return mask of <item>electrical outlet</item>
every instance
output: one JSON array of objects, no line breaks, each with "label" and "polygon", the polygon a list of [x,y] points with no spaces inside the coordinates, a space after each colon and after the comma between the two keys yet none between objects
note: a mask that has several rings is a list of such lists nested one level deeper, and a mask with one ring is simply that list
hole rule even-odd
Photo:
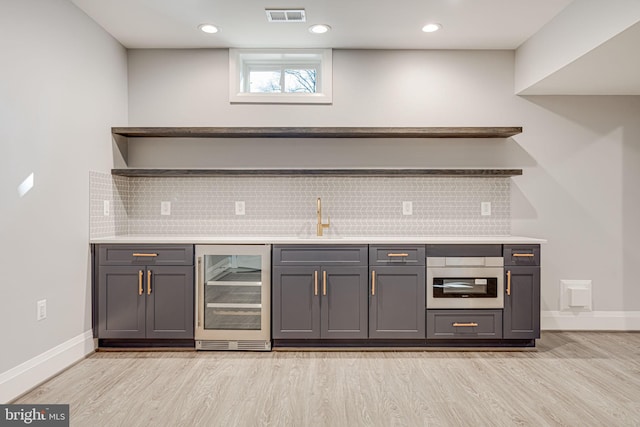
[{"label": "electrical outlet", "polygon": [[166,215],[164,216],[171,215],[171,202],[169,201],[162,201],[161,204],[161,215]]},{"label": "electrical outlet", "polygon": [[491,202],[481,202],[481,215],[484,216],[491,216]]},{"label": "electrical outlet", "polygon": [[39,321],[45,319],[47,316],[47,305],[46,307],[47,302],[46,299],[41,300],[37,301],[37,320]]},{"label": "electrical outlet", "polygon": [[245,202],[243,201],[235,201],[235,214],[238,215],[245,215]]},{"label": "electrical outlet", "polygon": [[403,201],[402,204],[402,211],[403,215],[412,215],[412,201]]},{"label": "electrical outlet", "polygon": [[109,200],[104,200],[103,203],[103,215],[105,216],[109,216],[110,214],[110,204]]}]

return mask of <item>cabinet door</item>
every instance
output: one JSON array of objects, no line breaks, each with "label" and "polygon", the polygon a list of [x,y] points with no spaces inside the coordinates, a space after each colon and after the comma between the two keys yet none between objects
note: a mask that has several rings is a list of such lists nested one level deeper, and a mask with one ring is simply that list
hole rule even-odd
[{"label": "cabinet door", "polygon": [[406,338],[425,339],[425,267],[408,267],[371,267],[369,277],[371,281],[369,296],[369,338]]},{"label": "cabinet door", "polygon": [[320,338],[320,276],[321,272],[319,266],[310,266],[306,267],[274,267],[272,279],[272,312],[273,326],[272,335],[274,339],[309,339]]},{"label": "cabinet door", "polygon": [[145,338],[145,268],[134,266],[109,266],[99,268],[98,287],[99,296],[98,311],[98,338]]},{"label": "cabinet door", "polygon": [[173,266],[148,266],[145,275],[147,281],[145,290],[146,300],[146,338],[194,339],[194,288],[193,267]]},{"label": "cabinet door", "polygon": [[328,339],[340,339],[347,338],[351,339],[364,338],[368,337],[367,278],[367,267],[323,267],[321,285],[321,337]]},{"label": "cabinet door", "polygon": [[505,299],[503,322],[504,322],[503,335],[504,339],[534,339],[540,337],[540,267],[505,267],[506,274]]}]

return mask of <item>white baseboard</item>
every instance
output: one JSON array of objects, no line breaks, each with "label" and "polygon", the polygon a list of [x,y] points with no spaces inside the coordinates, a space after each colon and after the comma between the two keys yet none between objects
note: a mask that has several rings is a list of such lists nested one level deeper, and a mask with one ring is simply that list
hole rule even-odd
[{"label": "white baseboard", "polygon": [[578,331],[582,330],[587,331],[640,331],[640,311],[602,311],[580,312],[550,311],[542,311],[541,316],[541,330],[574,330]]},{"label": "white baseboard", "polygon": [[89,330],[11,369],[0,374],[0,404],[6,404],[80,360],[95,350],[92,331]]}]

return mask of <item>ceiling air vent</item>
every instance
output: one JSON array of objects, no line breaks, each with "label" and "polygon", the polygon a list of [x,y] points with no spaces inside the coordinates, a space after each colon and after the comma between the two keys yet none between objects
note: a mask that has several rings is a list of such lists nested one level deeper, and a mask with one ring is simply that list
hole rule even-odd
[{"label": "ceiling air vent", "polygon": [[269,22],[306,22],[305,11],[304,9],[265,9],[267,16]]}]

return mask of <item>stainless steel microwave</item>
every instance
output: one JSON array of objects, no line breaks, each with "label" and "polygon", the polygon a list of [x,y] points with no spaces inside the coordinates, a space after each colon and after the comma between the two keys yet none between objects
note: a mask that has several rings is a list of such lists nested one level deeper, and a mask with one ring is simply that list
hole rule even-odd
[{"label": "stainless steel microwave", "polygon": [[431,309],[503,308],[504,304],[504,270],[502,257],[427,257],[427,289],[426,308]]}]

